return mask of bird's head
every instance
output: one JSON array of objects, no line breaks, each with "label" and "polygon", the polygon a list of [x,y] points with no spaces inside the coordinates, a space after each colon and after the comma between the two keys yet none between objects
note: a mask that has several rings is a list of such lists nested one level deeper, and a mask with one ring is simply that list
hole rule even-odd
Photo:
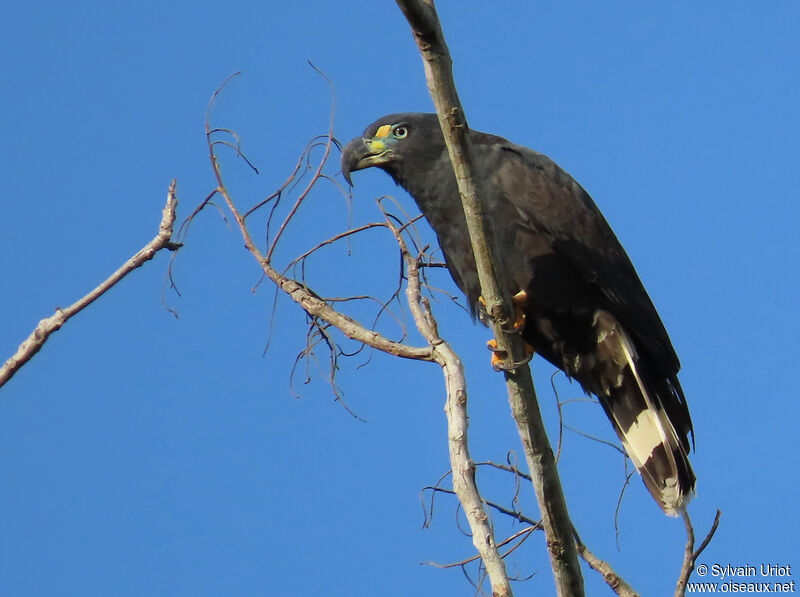
[{"label": "bird's head", "polygon": [[440,156],[444,145],[436,114],[418,113],[406,113],[383,116],[368,126],[362,136],[352,140],[343,148],[341,166],[343,176],[352,187],[351,172],[375,166],[385,170],[396,179],[403,168]]}]

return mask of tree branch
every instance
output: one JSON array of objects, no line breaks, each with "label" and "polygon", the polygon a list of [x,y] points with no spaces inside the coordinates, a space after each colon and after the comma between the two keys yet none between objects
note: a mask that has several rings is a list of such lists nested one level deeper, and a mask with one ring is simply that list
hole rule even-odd
[{"label": "tree branch", "polygon": [[182,245],[171,241],[176,214],[177,200],[175,193],[176,181],[173,180],[169,188],[166,203],[163,209],[159,230],[155,237],[96,288],[65,309],[56,308],[56,312],[51,316],[41,320],[29,337],[20,345],[16,353],[8,359],[0,370],[0,388],[41,349],[52,333],[58,330],[70,319],[105,293],[131,272],[153,258],[157,252],[163,249],[174,251]]},{"label": "tree branch", "polygon": [[684,510],[682,514],[687,534],[687,540],[683,562],[681,570],[674,595],[677,597],[683,597],[686,592],[686,586],[691,575],[694,569],[696,560],[709,544],[717,529],[720,519],[721,511],[717,510],[714,520],[710,529],[704,540],[701,543],[697,550],[694,549],[695,534],[688,512]]},{"label": "tree branch", "polygon": [[[275,248],[277,239],[273,240],[266,255],[260,250],[253,240],[246,219],[252,210],[242,215],[229,193],[224,183],[215,151],[215,146],[220,142],[213,139],[213,134],[221,129],[211,129],[210,115],[213,105],[222,88],[231,78],[230,76],[214,93],[207,109],[205,127],[210,161],[217,184],[215,192],[221,195],[230,212],[233,216],[247,249],[259,264],[265,276],[271,280],[285,293],[311,316],[325,321],[339,329],[347,337],[392,355],[415,360],[434,361],[431,347],[418,347],[390,340],[376,331],[367,328],[357,321],[337,311],[324,300],[298,281],[283,274],[274,268],[269,255]],[[307,197],[308,191],[321,176],[321,170],[330,152],[330,147],[334,142],[331,121],[331,128],[326,136],[327,142],[321,163],[302,195],[303,199]],[[299,199],[292,208],[292,215],[296,212],[300,202]],[[280,229],[285,229],[291,218],[287,217]],[[279,194],[288,185],[288,181],[272,196]]]},{"label": "tree branch", "polygon": [[479,275],[481,291],[499,349],[509,354],[507,363],[516,368],[505,373],[511,407],[525,451],[540,509],[558,595],[562,597],[584,595],[583,581],[573,537],[573,528],[568,513],[552,451],[547,438],[539,410],[529,368],[513,365],[524,361],[524,345],[519,335],[505,333],[512,311],[509,293],[498,284],[494,265],[500,262],[494,259],[490,227],[483,216],[472,175],[472,160],[467,136],[468,128],[452,75],[452,62],[443,36],[433,0],[396,0],[410,25],[422,57],[429,89],[434,102],[458,183]]},{"label": "tree branch", "polygon": [[621,597],[639,597],[639,594],[618,575],[608,563],[595,556],[582,542],[576,531],[574,536],[578,552],[583,560],[593,569],[600,574],[608,585],[615,593]]},{"label": "tree branch", "polygon": [[[337,328],[350,338],[392,355],[421,360],[434,361],[441,366],[445,377],[447,396],[446,408],[453,484],[471,526],[474,544],[484,563],[496,596],[501,597],[511,596],[510,582],[475,481],[474,468],[467,446],[466,382],[461,362],[453,350],[439,337],[436,324],[427,302],[421,297],[419,261],[411,256],[403,236],[409,225],[396,225],[390,215],[384,211],[386,225],[395,235],[406,265],[408,282],[407,289],[408,301],[419,330],[429,343],[425,348],[392,341],[337,311],[327,302],[298,281],[284,275],[273,266],[270,256],[276,245],[279,235],[270,243],[266,254],[254,243],[245,218],[253,211],[242,214],[237,208],[224,183],[214,148],[217,143],[211,136],[220,129],[212,129],[207,115],[206,130],[210,161],[217,183],[216,193],[221,195],[238,226],[246,248],[258,262],[264,274],[295,301],[311,316]],[[328,157],[333,135],[329,129],[326,149],[311,180],[284,220],[280,230],[285,230],[307,193],[321,176],[322,168]],[[211,100],[212,105],[220,90],[216,91]]]},{"label": "tree branch", "polygon": [[512,592],[504,561],[499,551],[475,478],[475,466],[469,453],[468,442],[467,390],[463,366],[457,354],[440,336],[428,302],[422,298],[420,286],[419,261],[411,256],[399,229],[387,217],[387,222],[394,232],[406,263],[408,284],[406,288],[407,300],[418,329],[432,348],[434,360],[442,367],[446,388],[446,398],[445,410],[448,426],[448,444],[454,491],[462,506],[472,532],[472,540],[485,566],[492,588],[493,597],[510,597]]}]

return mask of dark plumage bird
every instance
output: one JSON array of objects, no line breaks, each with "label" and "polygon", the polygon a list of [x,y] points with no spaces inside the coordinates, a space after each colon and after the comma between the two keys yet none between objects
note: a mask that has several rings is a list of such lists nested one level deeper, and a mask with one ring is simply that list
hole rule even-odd
[{"label": "dark plumage bird", "polygon": [[[568,174],[546,156],[491,134],[470,130],[476,186],[495,237],[500,281],[512,295],[525,290],[523,337],[535,351],[580,383],[585,391],[596,395],[652,496],[667,514],[678,514],[694,492],[695,476],[688,459],[689,434],[694,432],[684,395],[676,374],[681,366],[665,329],[628,256],[588,193]],[[351,185],[350,172],[374,166],[383,170],[411,194],[435,232],[453,279],[465,294],[474,313],[479,312],[480,287],[461,202],[446,146],[435,114],[410,113],[386,115],[367,127],[362,136],[350,141],[342,152],[342,172]]]}]

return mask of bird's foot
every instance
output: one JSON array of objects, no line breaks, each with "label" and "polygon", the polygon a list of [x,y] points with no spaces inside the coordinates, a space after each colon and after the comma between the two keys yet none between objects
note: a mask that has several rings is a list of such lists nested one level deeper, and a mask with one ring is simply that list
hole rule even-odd
[{"label": "bird's foot", "polygon": [[[526,311],[528,307],[528,296],[525,290],[522,290],[512,296],[512,303],[514,311],[514,319],[510,327],[511,328],[505,328],[508,333],[521,333],[525,327],[526,315]],[[479,295],[478,300],[486,313],[486,304],[485,299]]]},{"label": "bird's foot", "polygon": [[525,355],[522,361],[506,365],[505,362],[508,358],[508,352],[504,350],[499,350],[495,339],[492,339],[487,342],[487,348],[492,352],[491,363],[492,368],[496,371],[514,370],[526,364],[532,359],[534,352],[533,347],[525,341]]},{"label": "bird's foot", "polygon": [[514,309],[515,318],[512,326],[514,331],[519,331],[521,332],[525,325],[527,306],[528,308],[528,296],[525,290],[521,290],[512,297],[512,302]]}]

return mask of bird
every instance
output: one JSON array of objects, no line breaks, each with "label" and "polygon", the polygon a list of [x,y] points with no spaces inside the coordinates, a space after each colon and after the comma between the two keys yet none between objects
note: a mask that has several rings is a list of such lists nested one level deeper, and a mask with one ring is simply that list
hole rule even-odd
[{"label": "bird", "polygon": [[[492,134],[468,129],[477,195],[492,231],[498,280],[520,309],[519,331],[532,350],[576,380],[587,394],[595,395],[652,497],[667,515],[678,516],[694,494],[696,478],[688,457],[695,435],[686,399],[677,375],[681,365],[666,330],[627,253],[588,193],[565,171],[545,155]],[[374,166],[384,171],[413,198],[436,235],[449,273],[468,301],[473,317],[481,315],[481,288],[456,179],[437,116],[431,113],[398,113],[380,117],[342,149],[341,170],[350,187],[353,172]]]}]

